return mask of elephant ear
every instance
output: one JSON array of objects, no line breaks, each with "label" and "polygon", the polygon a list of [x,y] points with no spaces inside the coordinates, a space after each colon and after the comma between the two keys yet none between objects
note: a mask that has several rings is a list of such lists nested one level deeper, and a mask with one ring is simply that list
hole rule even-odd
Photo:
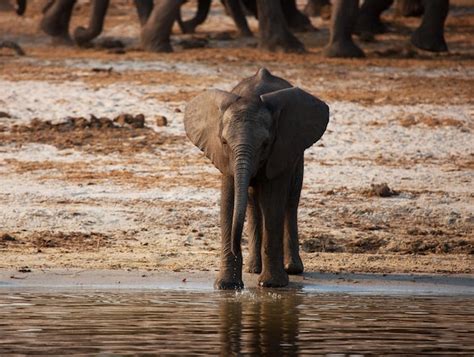
[{"label": "elephant ear", "polygon": [[204,153],[222,173],[228,172],[228,161],[224,155],[220,137],[222,119],[222,115],[229,106],[239,98],[237,95],[227,92],[219,90],[207,90],[190,101],[187,105],[185,110],[184,121],[185,130],[188,137],[196,146],[204,152]]},{"label": "elephant ear", "polygon": [[276,135],[272,150],[268,159],[266,169],[266,174],[268,178],[272,179],[294,164],[296,159],[308,148],[321,138],[325,131],[329,121],[329,107],[322,101],[299,88],[293,87],[265,94],[260,97],[263,102],[271,111],[276,122]]}]

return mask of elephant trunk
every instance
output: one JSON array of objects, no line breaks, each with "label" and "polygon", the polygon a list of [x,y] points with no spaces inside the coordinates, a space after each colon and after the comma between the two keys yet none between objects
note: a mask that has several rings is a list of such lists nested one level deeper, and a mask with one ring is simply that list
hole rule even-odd
[{"label": "elephant trunk", "polygon": [[236,153],[234,173],[234,206],[231,239],[231,249],[234,256],[240,255],[241,243],[241,239],[247,205],[248,195],[248,191],[251,175],[251,155],[250,151],[242,148]]},{"label": "elephant trunk", "polygon": [[80,27],[76,28],[74,34],[74,38],[76,42],[80,45],[86,44],[92,40],[96,37],[102,32],[104,21],[109,4],[109,0],[95,0],[93,3],[92,12],[88,28]]}]

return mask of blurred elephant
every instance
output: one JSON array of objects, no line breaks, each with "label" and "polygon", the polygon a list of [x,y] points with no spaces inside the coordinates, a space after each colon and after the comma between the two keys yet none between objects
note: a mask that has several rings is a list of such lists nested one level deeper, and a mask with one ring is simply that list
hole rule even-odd
[{"label": "blurred elephant", "polygon": [[308,93],[273,75],[267,69],[261,69],[253,76],[243,80],[230,92],[209,90],[193,99],[186,107],[184,123],[187,136],[213,163],[223,174],[221,184],[221,233],[222,239],[220,271],[214,286],[219,289],[238,289],[243,287],[242,276],[242,265],[241,238],[247,208],[249,216],[249,271],[260,273],[258,284],[267,287],[279,287],[288,285],[288,273],[302,273],[303,265],[299,255],[297,213],[303,177],[304,150],[320,139],[326,129],[329,119],[329,109],[326,104]]},{"label": "blurred elephant", "polygon": [[[161,52],[168,52],[172,50],[170,43],[170,36],[173,24],[178,16],[180,6],[184,3],[184,0],[135,0],[135,4],[141,25],[142,23],[141,38],[143,47],[147,50]],[[41,22],[41,27],[44,32],[55,38],[57,42],[73,44],[69,34],[69,25],[72,13],[76,0],[50,0],[43,10],[44,16]],[[91,15],[88,28],[80,27],[75,29],[73,36],[75,42],[80,45],[84,45],[94,39],[102,32],[104,21],[109,4],[109,0],[92,0],[91,5]]]},{"label": "blurred elephant", "polygon": [[[233,18],[236,25],[239,30],[240,35],[246,37],[253,35],[248,25],[245,14],[248,13],[258,18],[258,9],[256,0],[221,0],[228,14]],[[315,30],[308,17],[298,10],[295,0],[280,0],[280,5],[286,22],[290,29],[301,32]],[[193,33],[198,26],[204,22],[208,15],[210,8],[211,0],[198,0],[198,8],[195,16],[187,21],[178,20],[184,33]]]},{"label": "blurred elephant", "polygon": [[[233,19],[238,29],[240,35],[244,37],[249,37],[253,35],[248,25],[245,15],[244,9],[240,0],[221,0],[228,13]],[[206,20],[210,10],[212,0],[198,0],[198,5],[196,15],[189,20],[183,21],[179,13],[178,22],[183,33],[194,33],[196,28]]]},{"label": "blurred elephant", "polygon": [[[352,34],[357,24],[360,31],[364,30],[374,32],[379,32],[384,30],[379,18],[381,13],[393,4],[393,0],[365,0],[359,12],[359,0],[334,0],[333,5],[331,19],[331,33],[329,43],[323,51],[323,55],[327,57],[364,57],[364,52],[352,41]],[[444,37],[444,23],[449,10],[449,0],[423,0],[422,3],[424,11],[422,21],[420,25],[414,32],[411,37],[411,43],[416,47],[427,51],[440,52],[447,51],[447,46]]]}]

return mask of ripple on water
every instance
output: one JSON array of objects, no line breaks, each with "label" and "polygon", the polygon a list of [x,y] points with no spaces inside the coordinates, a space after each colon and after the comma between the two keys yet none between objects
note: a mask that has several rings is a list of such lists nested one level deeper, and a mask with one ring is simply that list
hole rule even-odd
[{"label": "ripple on water", "polygon": [[89,354],[116,354],[131,353],[224,355],[241,354],[292,355],[349,353],[353,355],[414,353],[419,354],[434,352],[445,355],[461,352],[468,354],[474,353],[474,304],[471,297],[427,297],[365,296],[334,294],[308,294],[297,291],[263,291],[255,289],[238,292],[209,293],[180,291],[85,293],[64,294],[34,293],[0,294],[0,355],[10,353],[27,354],[40,352],[47,355],[76,353]]}]

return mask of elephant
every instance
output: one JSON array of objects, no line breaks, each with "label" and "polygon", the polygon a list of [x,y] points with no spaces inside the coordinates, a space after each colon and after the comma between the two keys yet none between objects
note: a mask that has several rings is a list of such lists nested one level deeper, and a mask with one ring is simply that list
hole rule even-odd
[{"label": "elephant", "polygon": [[249,257],[246,265],[249,272],[259,273],[258,284],[264,287],[282,287],[288,284],[288,274],[303,273],[303,264],[299,254],[297,214],[303,177],[304,151],[321,138],[329,122],[329,108],[324,102],[281,78],[274,76],[265,68],[261,68],[254,76],[244,79],[229,92],[214,89],[208,90],[191,100],[186,106],[184,118],[185,131],[190,141],[197,146],[222,174],[220,211],[221,229],[221,247],[220,270],[214,285],[217,289],[243,289],[241,240],[246,211],[248,215],[249,247]]},{"label": "elephant", "polygon": [[[142,26],[141,33],[141,39],[143,47],[147,50],[159,52],[169,52],[173,50],[170,43],[170,36],[173,24],[178,16],[180,6],[184,3],[184,0],[135,0],[135,4],[139,19]],[[54,37],[56,42],[68,44],[72,44],[73,42],[69,34],[69,25],[72,13],[76,0],[50,0],[43,10],[44,16],[41,22],[41,27],[44,32]],[[76,28],[73,35],[74,41],[80,45],[85,45],[99,35],[102,31],[104,21],[109,4],[109,0],[93,0],[91,4],[91,16],[88,28],[80,27]]]},{"label": "elephant", "polygon": [[[227,12],[233,19],[242,37],[251,37],[252,33],[246,20],[245,13],[248,13],[258,18],[257,0],[221,0]],[[298,10],[295,0],[280,0],[280,5],[282,9],[285,20],[291,30],[302,32],[315,30],[308,17]],[[202,24],[205,20],[210,10],[211,0],[198,0],[198,7],[196,15],[191,19],[186,21],[182,21],[181,16],[178,20],[181,28],[184,33],[193,33],[198,25]]]},{"label": "elephant", "polygon": [[[327,57],[364,57],[364,52],[352,41],[352,34],[357,24],[360,32],[362,29],[373,31],[383,31],[379,17],[382,11],[383,11],[393,4],[393,0],[365,0],[359,14],[359,0],[335,0],[332,7],[331,24],[331,31],[329,43],[323,50],[323,55]],[[411,37],[411,43],[416,47],[427,51],[438,52],[443,52],[447,51],[447,47],[444,37],[444,23],[449,10],[449,0],[423,0],[422,3],[424,11],[422,21],[420,25],[413,33]],[[357,23],[359,17],[359,23]]]},{"label": "elephant", "polygon": [[[239,31],[240,36],[245,37],[251,37],[252,33],[248,25],[245,15],[244,9],[240,0],[221,0],[228,13],[233,19]],[[206,20],[210,10],[212,0],[198,0],[198,5],[196,15],[189,20],[183,21],[180,13],[178,19],[178,23],[183,33],[194,33],[196,28]]]}]

